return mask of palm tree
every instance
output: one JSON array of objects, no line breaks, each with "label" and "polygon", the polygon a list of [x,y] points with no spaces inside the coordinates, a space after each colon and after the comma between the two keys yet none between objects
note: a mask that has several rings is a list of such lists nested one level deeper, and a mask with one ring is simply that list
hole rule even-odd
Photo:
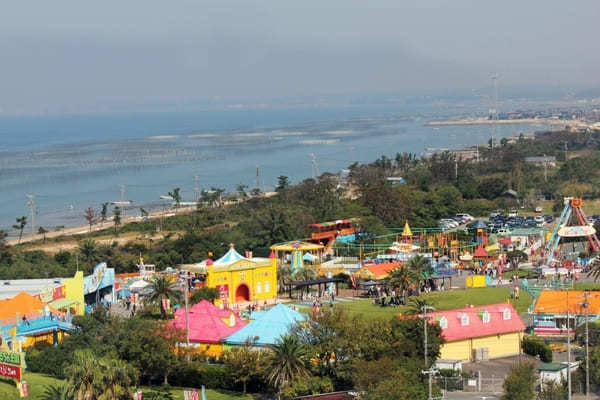
[{"label": "palm tree", "polygon": [[27,223],[27,218],[26,216],[23,216],[16,218],[16,224],[12,225],[13,228],[19,230],[19,234],[18,243],[20,244],[22,238],[23,230]]},{"label": "palm tree", "polygon": [[101,379],[102,388],[104,392],[98,396],[98,400],[117,400],[123,398],[128,394],[131,387],[137,379],[137,371],[131,367],[128,363],[120,359],[101,359],[100,363],[103,369],[103,373]]},{"label": "palm tree", "polygon": [[410,270],[406,266],[402,266],[395,269],[389,273],[388,280],[388,286],[395,289],[400,289],[401,293],[405,293],[415,281],[416,276],[415,272]]},{"label": "palm tree", "polygon": [[49,232],[44,227],[40,226],[38,230],[38,234],[44,235],[43,236],[43,243],[47,242],[46,241],[46,234]]},{"label": "palm tree", "polygon": [[173,304],[181,300],[182,294],[179,288],[179,283],[171,281],[167,276],[157,275],[149,285],[152,290],[151,294],[147,296],[145,301],[150,304],[157,305],[160,309],[162,318],[166,319],[167,316],[166,311],[162,305],[162,299],[169,299]]},{"label": "palm tree", "polygon": [[405,313],[408,314],[413,315],[422,313],[424,308],[427,307],[432,307],[433,304],[431,302],[424,298],[418,297],[413,297],[410,301],[408,305],[408,308]]},{"label": "palm tree", "polygon": [[296,336],[286,335],[278,339],[276,343],[267,347],[271,350],[267,360],[266,379],[280,391],[290,382],[296,379],[308,376],[308,369],[306,365],[307,353],[306,349]]},{"label": "palm tree", "polygon": [[67,381],[68,389],[69,393],[77,400],[93,400],[100,392],[99,388],[101,383],[100,380],[101,372],[94,354],[89,350],[77,350],[74,354],[73,362],[65,369],[66,375],[69,377]]},{"label": "palm tree", "polygon": [[6,239],[8,235],[6,231],[1,229],[0,230],[0,248],[2,248],[4,247],[6,243]]},{"label": "palm tree", "polygon": [[46,385],[43,394],[41,395],[40,400],[74,400],[74,395],[70,394],[67,385]]},{"label": "palm tree", "polygon": [[120,207],[116,206],[113,211],[113,220],[115,231],[115,236],[119,235],[118,234],[118,228],[121,224],[121,211]]},{"label": "palm tree", "polygon": [[172,192],[168,192],[168,196],[170,196],[175,202],[175,206],[178,210],[181,200],[180,188],[178,187],[176,188],[174,188]]},{"label": "palm tree", "polygon": [[278,265],[277,270],[277,276],[279,288],[282,292],[284,290],[286,283],[290,282],[292,277],[291,270],[290,266],[286,264],[281,264],[283,265]]},{"label": "palm tree", "polygon": [[96,255],[97,251],[97,244],[94,240],[90,239],[84,239],[79,243],[78,248],[79,251],[82,256],[88,263],[93,261]]},{"label": "palm tree", "polygon": [[100,215],[101,219],[101,222],[105,222],[107,218],[108,208],[109,203],[107,202],[103,203],[102,202]]}]

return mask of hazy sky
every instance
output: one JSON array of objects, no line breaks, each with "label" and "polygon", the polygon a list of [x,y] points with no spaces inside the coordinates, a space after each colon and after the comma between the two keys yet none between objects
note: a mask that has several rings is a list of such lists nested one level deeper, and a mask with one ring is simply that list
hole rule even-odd
[{"label": "hazy sky", "polygon": [[6,114],[47,111],[62,112],[132,108],[155,104],[186,104],[210,98],[228,99],[384,92],[413,92],[420,89],[475,88],[489,84],[490,73],[497,70],[504,85],[599,85],[600,53],[598,48],[600,5],[599,0],[510,0],[498,1],[474,0],[299,0],[213,0],[26,1],[0,0],[0,110]]}]

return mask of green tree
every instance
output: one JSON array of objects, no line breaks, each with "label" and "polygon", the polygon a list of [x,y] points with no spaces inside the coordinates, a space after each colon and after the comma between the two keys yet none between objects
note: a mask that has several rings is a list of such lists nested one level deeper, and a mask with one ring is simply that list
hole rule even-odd
[{"label": "green tree", "polygon": [[107,220],[108,208],[109,203],[107,202],[103,203],[102,202],[100,215],[101,219],[101,223],[102,221],[103,223]]},{"label": "green tree", "polygon": [[541,386],[540,391],[537,396],[537,400],[563,400],[567,399],[567,391],[566,382],[557,382],[553,380],[544,382]]},{"label": "green tree", "polygon": [[267,346],[271,351],[267,359],[266,378],[274,387],[280,391],[289,383],[296,379],[309,376],[307,365],[307,350],[295,335],[286,335],[278,339],[276,344]]},{"label": "green tree", "polygon": [[176,210],[177,209],[178,209],[180,205],[181,201],[180,187],[176,187],[170,192],[168,192],[168,195],[172,198],[175,203]]},{"label": "green tree", "polygon": [[275,190],[278,192],[285,191],[289,186],[289,179],[287,176],[281,175],[277,178],[278,180],[278,182]]},{"label": "green tree", "polygon": [[79,243],[78,248],[79,253],[81,254],[83,259],[91,265],[95,261],[98,250],[97,243],[92,239],[84,239]]},{"label": "green tree", "polygon": [[113,210],[113,222],[114,224],[115,236],[118,236],[118,228],[121,224],[121,210],[119,206],[115,206]]},{"label": "green tree", "polygon": [[503,385],[504,393],[502,397],[503,400],[533,400],[535,397],[534,386],[536,379],[535,369],[532,363],[523,363],[512,368],[510,373],[506,378]]},{"label": "green tree", "polygon": [[524,252],[520,250],[514,250],[507,253],[507,257],[509,261],[511,264],[512,268],[517,269],[519,268],[519,264],[523,261],[527,261],[528,257],[528,255]]},{"label": "green tree", "polygon": [[73,395],[69,393],[69,389],[67,385],[48,385],[44,387],[44,391],[41,395],[40,400],[75,400]]},{"label": "green tree", "polygon": [[191,305],[197,304],[203,300],[206,300],[212,303],[220,297],[220,291],[216,288],[203,287],[192,291],[191,295],[189,300]]},{"label": "green tree", "polygon": [[249,341],[241,346],[235,347],[230,350],[223,353],[222,360],[226,367],[229,373],[233,378],[236,383],[241,383],[243,388],[243,393],[247,393],[247,386],[248,382],[261,378],[264,373],[263,369],[264,365],[264,359],[266,356],[264,352],[251,349],[252,343]]},{"label": "green tree", "polygon": [[99,366],[95,355],[89,350],[76,350],[71,364],[67,366],[65,372],[68,378],[67,383],[69,389],[69,393],[73,395],[76,400],[94,400],[101,392],[101,386],[102,372]]},{"label": "green tree", "polygon": [[127,396],[131,388],[135,383],[137,379],[137,371],[124,361],[116,358],[104,358],[99,360],[100,367],[102,368],[102,375],[100,379],[100,383],[103,393],[98,396],[98,400],[118,400]]},{"label": "green tree", "polygon": [[41,226],[38,229],[38,234],[44,235],[43,236],[43,243],[46,243],[46,235],[48,232],[48,230]]},{"label": "green tree", "polygon": [[19,232],[18,243],[20,244],[22,237],[23,231],[27,223],[27,218],[26,216],[23,216],[16,218],[16,224],[11,225],[13,228],[18,230]]},{"label": "green tree", "polygon": [[163,319],[167,319],[167,314],[162,304],[162,299],[170,299],[171,304],[175,304],[181,300],[182,294],[180,286],[177,282],[173,282],[169,277],[162,275],[155,276],[150,285],[151,293],[146,297],[145,301],[148,303],[159,307],[161,311],[161,315]]},{"label": "green tree", "polygon": [[236,188],[237,191],[240,198],[245,199],[249,196],[248,195],[246,191],[248,189],[248,185],[242,184],[238,184]]}]

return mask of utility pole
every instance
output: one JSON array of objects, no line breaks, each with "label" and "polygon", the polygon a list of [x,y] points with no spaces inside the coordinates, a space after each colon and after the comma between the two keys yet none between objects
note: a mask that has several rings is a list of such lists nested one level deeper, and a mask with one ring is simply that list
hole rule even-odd
[{"label": "utility pole", "polygon": [[569,161],[568,160],[568,145],[566,140],[564,143],[564,152],[565,156],[564,154],[565,162]]},{"label": "utility pole", "polygon": [[547,163],[548,163],[546,155],[544,153],[544,179],[546,183],[547,181]]},{"label": "utility pole", "polygon": [[189,292],[188,283],[189,275],[188,271],[184,271],[184,286],[185,308],[185,313],[186,335],[186,356],[188,363],[190,360],[190,340],[189,327],[189,323],[188,290]]},{"label": "utility pole", "polygon": [[455,180],[458,181],[458,160],[455,155]]},{"label": "utility pole", "polygon": [[571,400],[571,361],[570,338],[570,321],[569,298],[569,291],[568,288],[566,292],[567,294],[567,364],[568,362],[567,369],[567,373],[568,393],[568,400]]},{"label": "utility pole", "polygon": [[259,172],[259,165],[256,165],[256,188],[259,189],[260,189],[260,185]]},{"label": "utility pole", "polygon": [[25,196],[29,199],[27,203],[28,206],[30,211],[31,229],[31,237],[33,238],[35,234],[35,215],[36,209],[35,196],[32,194],[28,194]]},{"label": "utility pole", "polygon": [[199,179],[198,175],[195,175],[194,178],[194,200],[197,202],[199,198]]},{"label": "utility pole", "polygon": [[586,398],[589,398],[590,387],[589,376],[589,341],[588,318],[589,320],[588,313],[589,303],[588,298],[590,294],[589,291],[585,291],[583,296],[584,298],[584,302],[579,304],[584,308],[585,314],[585,362],[586,368],[585,366],[586,374]]},{"label": "utility pole", "polygon": [[316,156],[314,153],[310,153],[311,158],[312,170],[312,179],[316,181],[319,174],[318,169],[317,161]]},{"label": "utility pole", "polygon": [[492,121],[491,122],[491,129],[490,133],[491,141],[491,150],[494,151],[494,146],[495,126],[498,119],[497,102],[498,98],[497,89],[497,82],[499,75],[495,72],[491,77],[493,85],[492,103],[491,116]]},{"label": "utility pole", "polygon": [[476,160],[478,164],[480,160],[479,157],[479,147],[477,143],[476,148]]},{"label": "utility pole", "polygon": [[432,375],[435,371],[429,367],[428,360],[428,337],[427,332],[428,318],[427,314],[428,310],[434,310],[432,306],[423,305],[421,309],[423,311],[424,331],[424,356],[425,366],[426,370],[421,372],[428,375],[428,400],[432,400]]},{"label": "utility pole", "polygon": [[121,202],[124,202],[125,200],[125,191],[126,189],[124,184],[120,184],[120,190],[121,198]]}]

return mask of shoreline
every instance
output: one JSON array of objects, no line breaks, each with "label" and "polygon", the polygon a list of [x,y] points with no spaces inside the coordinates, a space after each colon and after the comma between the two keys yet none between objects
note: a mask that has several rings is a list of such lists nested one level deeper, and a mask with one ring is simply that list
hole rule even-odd
[{"label": "shoreline", "polygon": [[482,125],[492,125],[515,124],[519,124],[562,125],[578,126],[587,125],[583,120],[563,120],[547,118],[531,118],[515,119],[495,120],[491,120],[487,118],[466,118],[464,119],[455,120],[433,121],[427,122],[425,126],[435,127],[448,126],[459,126]]}]

